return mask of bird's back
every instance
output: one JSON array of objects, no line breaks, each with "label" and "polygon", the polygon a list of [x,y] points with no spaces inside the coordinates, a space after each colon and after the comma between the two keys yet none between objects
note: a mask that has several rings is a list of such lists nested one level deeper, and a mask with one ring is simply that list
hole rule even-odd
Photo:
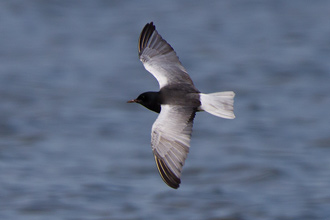
[{"label": "bird's back", "polygon": [[199,98],[199,91],[191,84],[175,84],[173,85],[169,85],[162,88],[159,93],[160,95],[160,100],[161,104],[176,105],[180,105],[188,107],[198,108],[201,104]]}]

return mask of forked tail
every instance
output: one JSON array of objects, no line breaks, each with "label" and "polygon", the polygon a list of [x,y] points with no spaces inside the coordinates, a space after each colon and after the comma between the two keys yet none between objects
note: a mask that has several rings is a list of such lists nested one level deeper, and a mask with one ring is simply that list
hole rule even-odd
[{"label": "forked tail", "polygon": [[234,99],[235,93],[232,91],[226,91],[224,92],[219,92],[207,94],[200,93],[200,99],[201,103],[200,110],[203,110],[213,115],[224,118],[229,119],[234,119],[235,117],[233,110]]}]

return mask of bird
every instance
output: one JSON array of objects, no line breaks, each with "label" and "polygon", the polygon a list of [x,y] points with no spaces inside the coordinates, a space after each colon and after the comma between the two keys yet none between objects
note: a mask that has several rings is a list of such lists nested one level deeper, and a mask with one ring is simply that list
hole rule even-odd
[{"label": "bird", "polygon": [[186,70],[181,63],[176,53],[170,44],[166,42],[158,32],[153,22],[145,24],[139,37],[138,44],[138,55],[146,70],[150,72],[158,81],[160,90],[158,92],[152,91],[142,93],[135,99],[127,101],[127,103],[137,103],[159,114],[156,120],[152,126],[151,135],[151,145],[155,161],[160,175],[164,182],[170,187],[175,189],[179,188],[181,181],[181,173],[190,148],[190,142],[194,120],[196,112],[205,111],[215,116],[228,119],[234,119],[235,117],[233,110],[235,92],[231,91],[218,92],[206,94],[201,92],[195,87],[193,82]]}]

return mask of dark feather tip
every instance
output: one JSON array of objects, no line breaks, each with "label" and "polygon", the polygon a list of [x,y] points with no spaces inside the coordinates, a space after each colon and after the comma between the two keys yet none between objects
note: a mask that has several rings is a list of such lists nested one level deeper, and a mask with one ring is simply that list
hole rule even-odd
[{"label": "dark feather tip", "polygon": [[142,52],[145,47],[146,47],[149,40],[151,36],[155,30],[156,28],[152,21],[150,22],[145,25],[140,35],[139,40],[139,46],[138,51],[139,49],[139,54],[140,56]]},{"label": "dark feather tip", "polygon": [[161,177],[166,184],[172,188],[176,189],[179,188],[181,181],[168,167],[165,162],[161,159],[159,159],[155,154],[155,159],[159,173]]}]

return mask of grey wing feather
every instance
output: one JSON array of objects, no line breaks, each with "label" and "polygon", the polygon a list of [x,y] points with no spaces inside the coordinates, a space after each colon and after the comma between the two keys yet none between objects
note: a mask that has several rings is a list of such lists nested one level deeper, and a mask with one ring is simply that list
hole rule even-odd
[{"label": "grey wing feather", "polygon": [[189,151],[193,122],[196,110],[189,107],[166,105],[162,105],[162,110],[152,128],[152,149],[154,154],[157,167],[162,178],[171,188],[178,188],[181,181],[180,180],[182,169],[186,158]]},{"label": "grey wing feather", "polygon": [[194,85],[187,72],[179,60],[175,52],[171,46],[159,35],[154,26],[152,22],[147,24],[146,24],[140,35],[139,40],[139,57],[143,64],[146,70],[148,70],[157,80],[159,82],[160,88],[170,84],[182,83]]}]

